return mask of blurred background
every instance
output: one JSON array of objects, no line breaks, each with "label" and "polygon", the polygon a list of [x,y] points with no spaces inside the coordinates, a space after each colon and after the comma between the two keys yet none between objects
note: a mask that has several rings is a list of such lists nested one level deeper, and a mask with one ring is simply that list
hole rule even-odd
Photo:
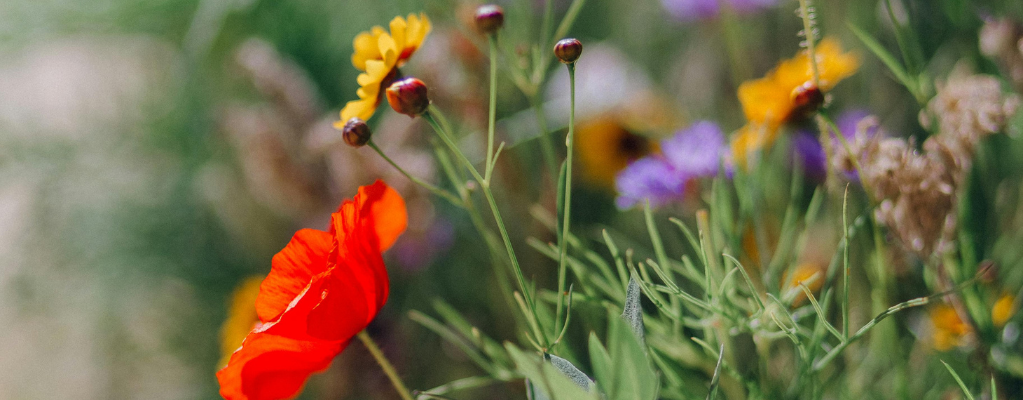
[{"label": "blurred background", "polygon": [[[9,0],[0,2],[0,304],[0,399],[217,399],[216,371],[222,356],[221,331],[238,284],[269,271],[271,258],[300,227],[324,228],[333,209],[361,185],[383,177],[409,200],[410,229],[386,256],[392,281],[392,298],[370,329],[413,388],[426,389],[475,373],[463,354],[407,317],[410,310],[430,310],[434,301],[446,301],[499,340],[515,338],[510,309],[494,287],[490,259],[465,215],[417,189],[368,149],[347,148],[332,125],[344,103],[355,98],[357,70],[350,63],[354,35],[399,15],[426,12],[435,29],[404,71],[427,81],[433,99],[467,136],[486,129],[487,63],[482,40],[469,25],[476,3],[447,0],[144,0]],[[757,77],[800,48],[795,0],[765,1],[724,14],[699,9],[689,0],[588,0],[571,32],[587,46],[580,64],[580,187],[573,210],[580,231],[613,225],[622,232],[644,232],[640,217],[614,208],[613,175],[628,160],[649,151],[650,143],[697,119],[715,119],[727,133],[744,123],[734,89],[744,80]],[[551,210],[555,196],[536,189],[549,180],[535,140],[535,116],[523,95],[504,74],[499,79],[499,138],[512,144],[497,168],[506,215],[528,215],[534,203]],[[914,27],[930,69],[943,72],[965,57],[981,71],[997,69],[976,51],[981,17],[994,10],[1021,15],[1019,2],[939,1],[912,1]],[[886,129],[907,136],[919,134],[917,102],[894,81],[879,62],[860,49],[864,62],[859,73],[834,91],[835,109],[866,109],[879,116]],[[314,377],[301,398],[389,398],[392,389],[360,345],[353,344],[326,373]],[[382,148],[398,163],[430,180],[438,181],[426,125],[382,107],[370,123]],[[853,23],[895,49],[889,14],[874,0],[825,0],[816,2],[822,34],[837,37],[846,48],[863,49],[846,26]],[[507,14],[502,46],[514,57],[529,57],[544,5],[542,0],[500,1]],[[543,92],[552,128],[565,127],[565,75],[558,67]],[[516,244],[528,274],[548,288],[554,283],[553,263],[522,242]],[[555,240],[541,224],[522,217],[511,225],[513,237]],[[519,398],[521,386],[499,386],[466,392],[465,398]],[[552,0],[560,17],[569,1]],[[683,204],[676,209],[680,215],[693,212]]]}]

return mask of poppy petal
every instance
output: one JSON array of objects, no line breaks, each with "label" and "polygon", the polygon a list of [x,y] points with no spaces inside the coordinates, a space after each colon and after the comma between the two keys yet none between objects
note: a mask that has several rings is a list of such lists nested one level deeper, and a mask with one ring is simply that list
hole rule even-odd
[{"label": "poppy petal", "polygon": [[227,366],[216,373],[221,388],[220,395],[229,400],[264,400],[288,398],[295,396],[301,389],[311,374],[325,370],[330,364],[333,358],[347,346],[348,342],[342,341],[321,341],[297,340],[280,336],[257,332],[249,334],[241,348],[233,354]]},{"label": "poppy petal", "polygon": [[379,246],[379,251],[385,251],[391,247],[399,235],[403,233],[407,227],[408,219],[405,202],[398,192],[388,186],[382,180],[377,180],[374,184],[360,187],[359,192],[355,200],[360,208],[360,216],[364,224],[373,227]]},{"label": "poppy petal", "polygon": [[260,291],[256,301],[256,308],[257,314],[262,322],[269,322],[275,319],[285,311],[290,303],[302,292],[314,276],[327,270],[327,259],[334,244],[331,235],[325,232],[311,229],[304,229],[297,232],[285,248],[274,256],[272,260],[272,269],[270,273],[260,286]]}]

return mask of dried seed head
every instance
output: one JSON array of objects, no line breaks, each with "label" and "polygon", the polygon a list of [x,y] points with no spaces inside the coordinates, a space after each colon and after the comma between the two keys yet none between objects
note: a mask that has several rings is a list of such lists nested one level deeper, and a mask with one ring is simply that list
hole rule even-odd
[{"label": "dried seed head", "polygon": [[398,112],[413,117],[423,114],[427,109],[430,103],[428,96],[426,85],[420,80],[413,77],[409,77],[393,82],[386,90],[386,95],[388,102],[393,109]]},{"label": "dried seed head", "polygon": [[554,53],[561,62],[568,64],[574,63],[581,55],[583,47],[580,41],[574,38],[566,38],[557,42],[554,47]]},{"label": "dried seed head", "polygon": [[476,9],[475,22],[477,31],[483,34],[494,34],[503,26],[504,18],[503,10],[500,6],[491,4],[481,6]]},{"label": "dried seed head", "polygon": [[351,118],[344,126],[342,130],[343,138],[346,144],[357,148],[365,145],[370,140],[372,133],[365,121],[358,118]]}]

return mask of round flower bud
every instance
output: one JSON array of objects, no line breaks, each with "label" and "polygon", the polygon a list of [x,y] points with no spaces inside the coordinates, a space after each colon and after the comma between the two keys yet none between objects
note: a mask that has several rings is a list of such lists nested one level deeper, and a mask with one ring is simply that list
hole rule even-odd
[{"label": "round flower bud", "polygon": [[408,77],[396,81],[389,86],[386,90],[386,95],[389,105],[396,111],[414,118],[416,116],[424,113],[427,109],[430,103],[427,92],[427,87],[422,81],[413,77]]},{"label": "round flower bud", "polygon": [[372,133],[365,121],[358,118],[351,118],[344,126],[342,130],[343,138],[346,144],[356,148],[364,146],[371,138]]},{"label": "round flower bud", "polygon": [[503,10],[500,6],[492,4],[487,4],[477,8],[475,16],[476,30],[482,34],[493,34],[503,26],[504,18]]},{"label": "round flower bud", "polygon": [[554,53],[561,62],[568,64],[575,62],[581,55],[583,47],[580,41],[574,38],[566,38],[557,42],[554,47]]},{"label": "round flower bud", "polygon": [[807,117],[813,114],[823,106],[825,99],[823,92],[812,82],[807,82],[795,88],[791,94],[791,99],[793,106],[792,117],[799,118]]}]

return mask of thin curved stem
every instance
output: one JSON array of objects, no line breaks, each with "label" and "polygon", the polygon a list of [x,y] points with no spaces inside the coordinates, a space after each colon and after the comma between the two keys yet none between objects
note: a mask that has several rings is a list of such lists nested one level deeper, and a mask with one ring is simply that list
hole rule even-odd
[{"label": "thin curved stem", "polygon": [[374,150],[391,165],[411,181],[423,187],[438,196],[443,198],[452,204],[458,207],[462,206],[461,200],[456,196],[445,190],[437,187],[410,174],[404,169],[398,165],[390,158],[371,140],[366,144]]},{"label": "thin curved stem", "polygon": [[392,384],[403,400],[413,400],[411,393],[407,388],[399,376],[391,363],[387,359],[380,349],[368,334],[363,330],[357,334],[358,339],[362,342],[367,349],[376,360]]},{"label": "thin curved stem", "polygon": [[[489,182],[484,179],[472,163],[458,147],[454,140],[448,133],[437,121],[437,117],[433,116],[439,112],[431,105],[427,112],[422,115],[458,159],[480,185],[490,207],[502,239],[520,289],[529,310],[528,316],[535,325],[539,325],[533,296],[527,285],[505,224],[492,192]],[[545,345],[550,344],[545,335],[540,335],[537,339]]]},{"label": "thin curved stem", "polygon": [[572,192],[572,173],[574,137],[575,107],[575,63],[567,64],[570,82],[570,107],[568,131],[566,138],[566,145],[567,153],[566,158],[564,196],[562,205],[563,220],[559,246],[558,293],[555,323],[555,335],[559,330],[562,317],[565,291],[567,252],[567,239],[570,228],[571,196]]},{"label": "thin curved stem", "polygon": [[496,32],[488,37],[490,53],[490,87],[488,128],[486,160],[484,178],[487,183],[489,183],[492,175],[494,160],[494,142],[496,118],[496,86],[497,64],[497,51]]}]

